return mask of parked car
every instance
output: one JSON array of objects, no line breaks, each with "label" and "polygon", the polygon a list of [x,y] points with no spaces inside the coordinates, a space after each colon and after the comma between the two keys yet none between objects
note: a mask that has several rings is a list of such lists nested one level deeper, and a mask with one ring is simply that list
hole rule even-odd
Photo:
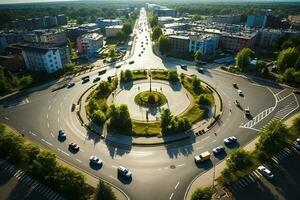
[{"label": "parked car", "polygon": [[180,64],[180,67],[185,70],[187,70],[187,65],[183,64]]},{"label": "parked car", "polygon": [[219,146],[215,148],[211,151],[215,154],[219,154],[225,151],[225,147],[223,146]]},{"label": "parked car", "polygon": [[91,164],[98,165],[102,165],[103,161],[99,158],[96,156],[91,156],[90,159],[89,158]]},{"label": "parked car", "polygon": [[300,94],[300,90],[296,89],[295,90],[294,88],[293,93],[298,94]]},{"label": "parked car", "polygon": [[234,88],[238,88],[238,87],[237,83],[234,83],[232,84]]},{"label": "parked car", "polygon": [[75,83],[73,82],[71,82],[67,84],[67,88],[71,88],[71,87],[75,86]]},{"label": "parked car", "polygon": [[100,75],[105,74],[107,70],[105,69],[100,71],[99,70],[98,75]]},{"label": "parked car", "polygon": [[274,177],[274,176],[270,170],[265,167],[261,165],[261,166],[258,167],[258,169],[265,177],[269,179],[273,179]]},{"label": "parked car", "polygon": [[89,82],[90,80],[91,79],[87,78],[82,80],[82,84]]},{"label": "parked car", "polygon": [[249,108],[246,108],[244,112],[245,113],[245,117],[247,117],[251,115],[250,110]]},{"label": "parked car", "polygon": [[199,73],[203,73],[204,72],[204,68],[201,67],[197,69]]},{"label": "parked car", "polygon": [[300,151],[300,138],[296,138],[298,139],[295,141],[293,146],[298,150]]},{"label": "parked car", "polygon": [[132,172],[130,171],[126,168],[122,166],[119,166],[117,170],[118,170],[118,173],[126,177],[127,178],[131,178],[132,176]]},{"label": "parked car", "polygon": [[78,144],[72,142],[72,143],[69,144],[69,148],[72,150],[77,151],[79,151],[80,148]]},{"label": "parked car", "polygon": [[224,143],[227,145],[237,142],[237,138],[235,136],[231,136],[229,137],[224,139]]},{"label": "parked car", "polygon": [[134,63],[133,59],[132,61],[129,61],[129,64],[133,64]]},{"label": "parked car", "polygon": [[58,135],[58,137],[62,139],[66,139],[66,134],[64,130],[59,130]]}]

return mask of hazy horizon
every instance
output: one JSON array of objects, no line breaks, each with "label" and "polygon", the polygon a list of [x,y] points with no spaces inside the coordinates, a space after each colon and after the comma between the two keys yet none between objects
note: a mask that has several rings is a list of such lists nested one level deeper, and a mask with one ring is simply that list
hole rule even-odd
[{"label": "hazy horizon", "polygon": [[[188,2],[192,2],[192,1],[200,3],[203,2],[207,3],[212,2],[225,2],[223,1],[230,2],[238,2],[242,3],[253,2],[299,2],[300,4],[300,0],[187,0]],[[75,1],[84,1],[82,0],[0,0],[0,4],[11,4],[30,3],[39,3],[56,2]],[[176,0],[175,1],[171,0],[161,0],[163,1],[155,0],[132,0],[135,1],[153,2],[157,3],[162,2],[168,2],[166,1],[172,2],[176,2]],[[105,1],[111,1],[109,0],[87,0],[90,1],[100,1],[98,2]],[[127,0],[112,0],[115,1],[129,1]]]}]

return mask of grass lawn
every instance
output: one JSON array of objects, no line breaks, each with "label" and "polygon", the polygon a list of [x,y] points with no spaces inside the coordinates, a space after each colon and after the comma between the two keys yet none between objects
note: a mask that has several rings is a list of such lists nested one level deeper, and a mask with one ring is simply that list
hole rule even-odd
[{"label": "grass lawn", "polygon": [[133,80],[137,80],[146,79],[148,78],[147,71],[145,70],[134,70],[133,72],[132,70],[133,76]]},{"label": "grass lawn", "polygon": [[[168,102],[167,101],[166,97],[161,93],[156,91],[149,92],[151,91],[144,91],[135,96],[134,101],[135,99],[135,103],[141,106],[146,107],[157,106],[161,106]],[[149,98],[150,96],[151,94],[153,98],[151,99]]]},{"label": "grass lawn", "polygon": [[[151,136],[157,136],[161,135],[161,133],[160,122],[152,122],[146,123],[148,122],[143,122],[133,121],[133,124],[132,135],[137,136],[146,136],[144,137]],[[147,133],[146,131],[146,127],[148,127]]]},{"label": "grass lawn", "polygon": [[180,115],[180,117],[187,118],[191,124],[193,124],[198,121],[202,120],[205,116],[205,110],[200,108],[197,104],[193,103],[191,107],[187,111]]}]

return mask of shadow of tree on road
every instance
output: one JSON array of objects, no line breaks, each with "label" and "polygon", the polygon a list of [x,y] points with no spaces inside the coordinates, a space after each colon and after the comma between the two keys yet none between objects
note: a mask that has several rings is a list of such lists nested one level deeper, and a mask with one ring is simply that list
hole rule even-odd
[{"label": "shadow of tree on road", "polygon": [[[177,142],[173,142],[165,145],[165,147],[170,158],[176,158],[179,156],[184,155],[182,156],[187,156],[191,155],[194,151],[194,149],[192,145],[195,141],[195,140],[194,136],[193,138],[188,137],[185,139]],[[169,136],[167,136],[163,137],[164,140],[167,141],[167,137]],[[184,133],[177,133],[180,134],[186,134]]]}]

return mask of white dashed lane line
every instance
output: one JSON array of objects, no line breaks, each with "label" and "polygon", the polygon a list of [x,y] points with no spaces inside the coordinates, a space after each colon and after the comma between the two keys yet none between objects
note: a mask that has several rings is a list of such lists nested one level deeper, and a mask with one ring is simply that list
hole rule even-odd
[{"label": "white dashed lane line", "polygon": [[208,136],[202,139],[200,140],[203,141],[204,141],[210,138],[210,136]]},{"label": "white dashed lane line", "polygon": [[4,119],[9,120],[9,118],[8,117],[4,117]]},{"label": "white dashed lane line", "polygon": [[49,105],[48,110],[51,110],[51,105]]},{"label": "white dashed lane line", "polygon": [[176,190],[179,184],[179,180],[178,182],[174,188]]},{"label": "white dashed lane line", "polygon": [[169,199],[173,199],[172,198],[174,194],[175,193],[172,193]]},{"label": "white dashed lane line", "polygon": [[52,146],[54,145],[44,139],[41,139],[42,141],[50,146]]},{"label": "white dashed lane line", "polygon": [[78,159],[76,159],[77,162],[82,163],[82,161]]},{"label": "white dashed lane line", "polygon": [[68,156],[69,156],[71,155],[62,150],[58,148],[57,149],[58,151]]}]

